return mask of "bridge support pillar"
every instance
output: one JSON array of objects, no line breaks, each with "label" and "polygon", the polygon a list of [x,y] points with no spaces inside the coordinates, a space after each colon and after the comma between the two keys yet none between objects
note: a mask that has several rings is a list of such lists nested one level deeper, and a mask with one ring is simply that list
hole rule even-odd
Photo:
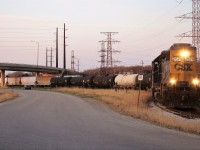
[{"label": "bridge support pillar", "polygon": [[38,72],[36,72],[36,77],[38,77],[40,73]]},{"label": "bridge support pillar", "polygon": [[2,88],[5,84],[5,70],[1,70],[1,86]]}]

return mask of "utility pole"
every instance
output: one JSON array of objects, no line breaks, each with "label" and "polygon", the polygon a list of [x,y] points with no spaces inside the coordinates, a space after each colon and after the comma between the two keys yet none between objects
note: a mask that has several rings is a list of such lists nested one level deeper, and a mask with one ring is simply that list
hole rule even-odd
[{"label": "utility pole", "polygon": [[63,56],[64,54],[63,59],[63,68],[66,69],[66,45],[65,40],[66,42],[66,38],[65,31],[66,33],[65,24],[64,22],[64,52]]},{"label": "utility pole", "polygon": [[78,71],[79,73],[79,65],[80,67],[79,62],[79,58],[78,61],[78,65],[77,63]]},{"label": "utility pole", "polygon": [[46,68],[48,65],[48,49],[46,47]]},{"label": "utility pole", "polygon": [[51,52],[50,55],[50,67],[52,67],[52,63],[53,59],[52,60],[53,55],[52,57],[52,50],[53,52],[52,48],[52,46],[50,52]]},{"label": "utility pole", "polygon": [[178,37],[182,37],[180,38],[187,37],[192,37],[192,45],[196,47],[197,49],[197,57],[199,61],[200,57],[200,0],[192,0],[192,12],[190,13],[185,14],[181,16],[175,18],[181,19],[181,21],[184,19],[192,19],[192,31],[186,32],[177,36]]},{"label": "utility pole", "polygon": [[74,66],[75,62],[74,61],[75,56],[74,58],[74,50],[72,50],[71,53],[71,70],[74,71],[75,71]]},{"label": "utility pole", "polygon": [[56,66],[58,69],[58,26],[56,29]]},{"label": "utility pole", "polygon": [[141,69],[141,74],[143,74],[143,69],[144,63],[142,59],[141,62],[142,67],[141,65],[142,68]]}]

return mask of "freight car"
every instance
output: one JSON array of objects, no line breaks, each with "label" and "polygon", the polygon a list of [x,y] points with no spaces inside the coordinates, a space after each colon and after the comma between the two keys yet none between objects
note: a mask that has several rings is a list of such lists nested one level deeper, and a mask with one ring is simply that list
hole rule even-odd
[{"label": "freight car", "polygon": [[93,79],[93,86],[96,88],[112,88],[114,86],[114,82],[116,75],[107,75],[105,76],[95,76]]},{"label": "freight car", "polygon": [[35,86],[36,84],[36,80],[37,82],[36,77],[32,76],[33,77],[21,77],[21,84],[19,84],[23,86],[26,85]]},{"label": "freight car", "polygon": [[[140,81],[138,80],[139,74],[133,74],[125,75],[119,74],[121,75],[117,75],[115,79],[115,83],[114,87],[116,88],[131,89],[139,89],[139,87]],[[152,74],[150,73],[146,73],[144,74],[143,75],[143,80],[141,82],[141,88],[142,90],[146,90],[151,88],[151,78]]]},{"label": "freight car", "polygon": [[93,80],[95,76],[87,76],[83,77],[83,87],[88,88],[93,88],[94,87]]},{"label": "freight car", "polygon": [[[144,74],[143,75],[143,80],[141,82],[141,89],[144,90],[150,89],[152,84],[152,73],[146,73]],[[139,88],[139,82],[138,77],[140,76],[137,76],[136,81],[136,88]]]},{"label": "freight car", "polygon": [[117,75],[114,81],[115,82],[114,84],[115,88],[119,88],[130,89],[136,89],[136,79],[138,76],[138,74],[134,74],[124,75],[121,74]]},{"label": "freight car", "polygon": [[21,77],[6,77],[5,80],[6,86],[20,86],[21,84]]},{"label": "freight car", "polygon": [[[139,87],[138,74],[133,74],[125,75],[119,74],[121,75],[107,75],[89,76],[80,77],[82,76],[63,77],[52,77],[51,80],[51,87],[55,87],[72,86],[90,88],[113,88],[134,89],[138,89]],[[146,89],[151,87],[151,74],[144,74],[144,79],[141,83],[142,86],[141,87],[142,89]]]},{"label": "freight car", "polygon": [[37,76],[36,79],[36,84],[37,86],[41,86],[45,87],[46,86],[50,86],[50,84],[51,76]]},{"label": "freight car", "polygon": [[172,107],[185,108],[190,108],[194,106],[199,98],[199,80],[200,82],[197,72],[197,65],[196,48],[190,45],[191,44],[182,43],[178,43],[180,44],[175,44],[171,46],[169,50],[165,51],[162,52],[158,57],[153,60],[152,65],[152,95],[155,100],[159,100],[163,103]]},{"label": "freight car", "polygon": [[[51,77],[50,82],[50,86],[53,87],[68,87],[72,86],[71,79],[73,78],[80,77],[82,76],[78,76],[74,75],[76,76],[66,76],[62,77],[58,76]],[[76,86],[77,86],[75,82],[74,84]]]},{"label": "freight car", "polygon": [[26,85],[35,86],[49,86],[50,84],[50,82],[51,76],[40,76],[34,77],[36,76],[32,76],[28,77],[6,77],[5,82],[6,80],[6,85],[9,86],[22,86]]}]

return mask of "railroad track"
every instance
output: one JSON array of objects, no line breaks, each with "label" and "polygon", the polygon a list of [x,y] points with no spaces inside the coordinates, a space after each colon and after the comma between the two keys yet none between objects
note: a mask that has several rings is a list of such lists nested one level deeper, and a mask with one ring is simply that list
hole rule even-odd
[{"label": "railroad track", "polygon": [[184,118],[191,119],[196,119],[200,118],[200,110],[198,108],[194,109],[178,109],[165,106],[164,106],[161,104],[157,102],[158,103],[155,103],[156,106],[165,111],[176,115],[180,116]]}]

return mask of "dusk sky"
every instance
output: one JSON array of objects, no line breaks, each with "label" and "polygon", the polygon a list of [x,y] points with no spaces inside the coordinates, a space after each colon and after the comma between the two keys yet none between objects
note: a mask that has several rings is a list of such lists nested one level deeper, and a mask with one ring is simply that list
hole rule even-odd
[{"label": "dusk sky", "polygon": [[[0,62],[35,64],[37,63],[37,43],[30,41],[35,41],[39,42],[39,65],[45,65],[46,47],[55,49],[56,27],[59,27],[59,67],[63,67],[63,24],[66,23],[66,36],[68,37],[66,40],[66,59],[67,57],[66,64],[67,68],[70,68],[71,54],[71,50],[75,50],[75,57],[80,59],[80,70],[91,69],[99,67],[100,53],[97,52],[102,48],[99,42],[107,37],[99,32],[119,32],[119,34],[113,35],[113,39],[122,41],[118,44],[113,45],[113,48],[121,51],[121,53],[114,55],[114,59],[122,61],[118,66],[125,66],[140,65],[142,59],[145,65],[150,65],[152,60],[159,55],[162,50],[166,50],[174,43],[186,42],[191,44],[191,38],[186,38],[181,40],[175,37],[177,35],[191,30],[191,20],[183,20],[181,23],[174,18],[192,11],[192,4],[191,0],[183,0],[181,4],[179,4],[180,0],[0,0]],[[54,61],[53,66],[55,66],[55,51],[53,51]]]}]

